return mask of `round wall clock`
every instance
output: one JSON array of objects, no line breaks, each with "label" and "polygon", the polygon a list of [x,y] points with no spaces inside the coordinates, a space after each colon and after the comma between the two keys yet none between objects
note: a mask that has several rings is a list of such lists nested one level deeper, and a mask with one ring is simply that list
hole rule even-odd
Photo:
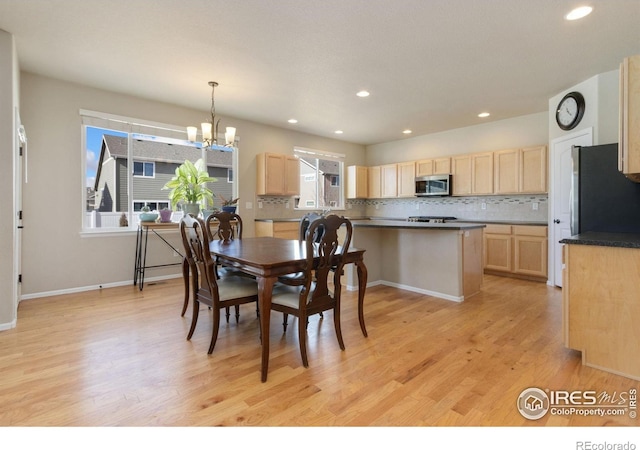
[{"label": "round wall clock", "polygon": [[566,94],[559,103],[556,112],[556,121],[559,127],[563,130],[570,130],[576,127],[583,117],[585,108],[585,101],[583,95],[576,91]]}]

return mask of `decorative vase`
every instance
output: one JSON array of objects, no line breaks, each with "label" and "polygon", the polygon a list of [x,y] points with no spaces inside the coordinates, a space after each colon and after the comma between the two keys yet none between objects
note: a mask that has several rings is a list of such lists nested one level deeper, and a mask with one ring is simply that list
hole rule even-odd
[{"label": "decorative vase", "polygon": [[236,211],[236,207],[235,205],[232,205],[228,206],[222,206],[222,211],[231,213],[235,213]]},{"label": "decorative vase", "polygon": [[197,217],[200,211],[200,205],[197,203],[186,203],[183,208],[185,214],[191,214],[195,217]]},{"label": "decorative vase", "polygon": [[203,209],[202,212],[203,220],[205,220],[206,221],[209,216],[214,213],[215,210]]},{"label": "decorative vase", "polygon": [[172,211],[170,210],[164,210],[164,209],[159,211],[160,217],[161,222],[166,223],[171,222]]}]

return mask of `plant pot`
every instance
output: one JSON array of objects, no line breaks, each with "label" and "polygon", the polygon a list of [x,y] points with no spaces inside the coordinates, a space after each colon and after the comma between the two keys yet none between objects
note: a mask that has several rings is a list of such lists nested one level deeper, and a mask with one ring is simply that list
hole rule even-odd
[{"label": "plant pot", "polygon": [[236,206],[234,205],[230,206],[222,206],[222,211],[231,213],[235,213],[236,211]]},{"label": "plant pot", "polygon": [[206,221],[209,216],[215,212],[215,210],[203,209],[202,212],[203,220],[205,220]]},{"label": "plant pot", "polygon": [[142,212],[139,216],[140,221],[145,222],[155,222],[158,217],[158,213]]},{"label": "plant pot", "polygon": [[160,210],[159,213],[161,222],[166,223],[170,222],[171,221],[172,211],[170,210]]},{"label": "plant pot", "polygon": [[200,205],[197,203],[186,203],[183,208],[184,214],[191,214],[195,217],[197,217],[200,211]]}]

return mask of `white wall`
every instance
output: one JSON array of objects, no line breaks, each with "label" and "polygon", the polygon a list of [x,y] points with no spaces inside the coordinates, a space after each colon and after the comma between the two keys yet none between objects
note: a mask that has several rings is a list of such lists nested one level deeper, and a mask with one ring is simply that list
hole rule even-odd
[{"label": "white wall", "polygon": [[[135,234],[89,238],[80,236],[83,210],[82,201],[81,128],[79,110],[85,109],[182,126],[200,123],[204,112],[100,90],[24,72],[21,75],[21,115],[29,136],[29,182],[24,188],[23,295],[27,298],[95,286],[128,282],[133,279]],[[248,201],[255,208],[255,194],[256,172],[255,155],[261,152],[293,153],[293,146],[321,149],[346,154],[346,164],[364,164],[365,150],[363,146],[305,134],[231,118],[223,118],[221,126],[236,126],[240,140],[237,179],[239,183],[240,213],[244,219],[246,236],[253,235],[255,209],[245,209]],[[168,258],[170,262],[175,262],[172,252],[156,239],[150,239],[152,257]],[[147,272],[147,277],[180,272],[176,269],[157,269]],[[176,232],[171,241],[180,245]]]},{"label": "white wall", "polygon": [[[574,133],[580,130],[591,127],[593,128],[593,145],[598,145],[618,142],[619,104],[619,71],[615,70],[594,76],[561,92],[549,99],[548,125],[549,129],[549,142],[565,135]],[[563,131],[557,125],[555,119],[555,111],[560,101],[568,92],[579,91],[585,99],[585,112],[582,120],[573,130]]]},{"label": "white wall", "polygon": [[493,122],[405,139],[387,143],[372,145],[367,147],[367,165],[375,165],[407,161],[423,159],[433,157],[524,147],[547,144],[548,136],[547,111],[540,113],[512,118]]}]

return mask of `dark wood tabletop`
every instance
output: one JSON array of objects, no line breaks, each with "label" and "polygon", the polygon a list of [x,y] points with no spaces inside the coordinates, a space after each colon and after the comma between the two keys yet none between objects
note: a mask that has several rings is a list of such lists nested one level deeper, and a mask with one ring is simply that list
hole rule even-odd
[{"label": "dark wood tabletop", "polygon": [[[259,307],[261,312],[262,361],[261,376],[262,382],[266,381],[268,369],[270,316],[272,289],[279,276],[301,271],[305,266],[306,250],[303,242],[296,240],[289,240],[271,237],[255,237],[234,240],[228,243],[213,240],[210,244],[210,252],[218,257],[221,263],[233,266],[256,277],[259,293]],[[356,264],[358,276],[358,310],[361,329],[365,337],[367,336],[364,320],[363,307],[367,278],[367,271],[363,259],[364,249],[350,248],[345,257],[345,264]]]}]

